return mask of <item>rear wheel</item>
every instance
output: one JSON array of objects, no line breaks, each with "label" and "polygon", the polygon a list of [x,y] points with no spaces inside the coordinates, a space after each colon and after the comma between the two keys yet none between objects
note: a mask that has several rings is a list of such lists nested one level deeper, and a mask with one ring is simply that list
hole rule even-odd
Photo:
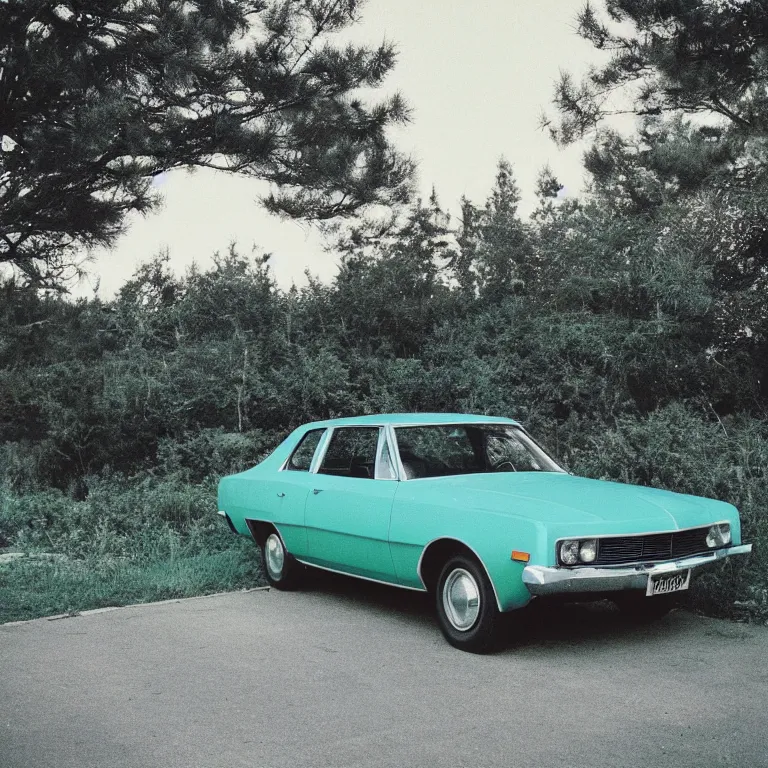
[{"label": "rear wheel", "polygon": [[301,573],[302,567],[286,550],[281,538],[274,530],[266,538],[261,548],[263,572],[269,584],[279,589],[287,590],[295,588],[298,584]]},{"label": "rear wheel", "polygon": [[438,622],[447,641],[455,647],[469,652],[482,653],[492,650],[495,644],[500,616],[492,586],[484,569],[474,558],[462,554],[449,559],[444,566],[437,583],[436,602]]},{"label": "rear wheel", "polygon": [[661,595],[648,597],[642,592],[633,592],[618,593],[613,599],[615,603],[628,619],[637,622],[651,622],[662,618],[679,603],[676,595]]}]

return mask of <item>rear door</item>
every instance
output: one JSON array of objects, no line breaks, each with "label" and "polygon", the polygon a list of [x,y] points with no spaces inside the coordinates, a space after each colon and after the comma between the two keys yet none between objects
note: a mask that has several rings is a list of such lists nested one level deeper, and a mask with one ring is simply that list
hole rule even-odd
[{"label": "rear door", "polygon": [[333,431],[317,472],[312,475],[311,489],[306,500],[305,520],[308,542],[308,562],[349,573],[385,581],[397,581],[389,546],[389,530],[392,506],[397,483],[388,458],[389,454],[384,430],[378,427],[336,427]]},{"label": "rear door", "polygon": [[307,539],[305,525],[305,512],[306,500],[311,488],[311,478],[310,471],[314,456],[325,434],[325,429],[309,430],[302,438],[288,460],[275,479],[263,484],[264,497],[261,501],[261,507],[265,513],[259,517],[275,524],[278,528],[288,551],[299,558],[304,557],[307,552]]}]

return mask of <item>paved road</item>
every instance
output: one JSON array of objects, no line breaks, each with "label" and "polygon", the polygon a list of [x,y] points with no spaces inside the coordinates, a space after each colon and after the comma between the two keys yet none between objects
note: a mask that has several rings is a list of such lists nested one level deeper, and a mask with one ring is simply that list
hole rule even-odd
[{"label": "paved road", "polygon": [[309,592],[253,591],[0,627],[0,767],[5,768],[283,768],[449,766],[526,766],[655,767],[768,766],[768,629],[704,619],[677,611],[653,627],[631,628],[614,611],[573,606],[527,612],[510,631],[507,646],[497,655],[481,657],[455,651],[440,638],[424,596],[323,575]]}]

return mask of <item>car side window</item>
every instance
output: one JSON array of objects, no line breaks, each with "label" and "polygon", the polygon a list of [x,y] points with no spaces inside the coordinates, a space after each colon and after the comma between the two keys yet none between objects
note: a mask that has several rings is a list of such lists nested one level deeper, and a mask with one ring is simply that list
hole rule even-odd
[{"label": "car side window", "polygon": [[374,478],[376,454],[379,436],[379,427],[346,427],[334,429],[332,436],[318,473],[360,478]]},{"label": "car side window", "polygon": [[420,427],[403,427],[395,429],[401,462],[407,478],[436,477],[482,471],[483,467],[469,431],[466,426],[435,425]]},{"label": "car side window", "polygon": [[288,461],[285,468],[289,470],[300,471],[309,471],[313,458],[325,429],[318,429],[307,432],[301,440]]}]

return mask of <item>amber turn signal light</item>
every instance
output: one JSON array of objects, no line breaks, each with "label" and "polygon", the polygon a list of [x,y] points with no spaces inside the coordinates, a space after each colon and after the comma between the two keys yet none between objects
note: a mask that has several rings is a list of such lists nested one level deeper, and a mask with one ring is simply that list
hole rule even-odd
[{"label": "amber turn signal light", "polygon": [[526,552],[521,551],[513,550],[511,554],[511,559],[515,561],[523,562],[527,563],[530,559],[530,554]]}]

